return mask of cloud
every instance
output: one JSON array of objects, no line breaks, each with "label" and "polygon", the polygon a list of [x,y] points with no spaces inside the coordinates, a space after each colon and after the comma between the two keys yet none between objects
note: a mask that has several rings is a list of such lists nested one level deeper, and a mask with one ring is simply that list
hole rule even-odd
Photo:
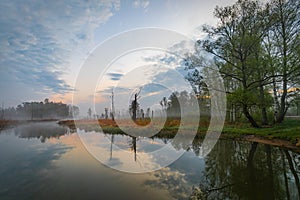
[{"label": "cloud", "polygon": [[107,73],[107,74],[110,78],[111,80],[115,81],[120,80],[120,78],[124,75],[120,73]]},{"label": "cloud", "polygon": [[119,158],[112,158],[108,160],[107,159],[106,164],[109,165],[111,167],[120,167],[124,164],[123,163]]},{"label": "cloud", "polygon": [[63,103],[71,104],[72,102],[73,92],[70,92],[62,94],[57,93],[50,96],[49,98],[51,101],[58,102],[65,102]]},{"label": "cloud", "polygon": [[183,67],[184,64],[183,61],[186,57],[194,52],[194,43],[193,41],[183,40],[174,44],[168,48],[167,47],[167,51],[161,53],[153,56],[148,56],[143,58],[145,62],[156,62],[157,64],[161,64],[171,66],[175,68],[179,67]]},{"label": "cloud", "polygon": [[114,93],[121,94],[130,92],[133,89],[131,88],[124,87],[118,86],[108,86],[110,87],[102,88],[101,89],[97,91],[97,94],[107,95],[111,95],[112,91],[114,91]]},{"label": "cloud", "polygon": [[145,0],[135,0],[133,3],[133,7],[136,8],[141,8],[145,9],[149,6],[150,2]]},{"label": "cloud", "polygon": [[32,88],[35,93],[62,93],[71,91],[72,87],[63,80],[63,75],[68,73],[71,53],[76,47],[92,45],[94,36],[94,30],[100,25],[105,23],[120,7],[120,2],[113,0],[99,1],[95,0],[87,1],[45,1],[41,0],[21,1],[5,1],[0,1],[0,25],[1,29],[0,36],[0,82],[1,86],[7,85],[8,87],[0,89],[1,94],[13,95],[9,88],[10,85],[18,84],[19,86]]}]

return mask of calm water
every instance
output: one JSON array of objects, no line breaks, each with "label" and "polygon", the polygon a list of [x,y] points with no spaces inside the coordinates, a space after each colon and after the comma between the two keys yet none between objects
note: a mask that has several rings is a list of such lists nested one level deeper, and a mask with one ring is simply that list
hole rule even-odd
[{"label": "calm water", "polygon": [[[77,134],[86,134],[85,131],[79,130],[75,133],[52,122],[45,122],[41,123],[32,123],[0,131],[0,199],[189,199],[193,193],[202,191],[208,199],[299,199],[300,155],[287,150],[260,144],[227,140],[220,140],[210,154],[204,159],[198,158],[201,141],[194,141],[192,146],[186,151],[182,157],[171,165],[155,172],[140,174],[133,174],[116,171],[105,166],[92,157],[85,149]],[[132,157],[128,159],[128,163],[138,163],[143,151],[156,148],[173,141],[166,139],[154,139],[138,138],[134,140],[128,136],[114,135],[113,139],[115,144],[132,152]],[[107,149],[105,153],[113,159],[116,154],[113,149]],[[96,133],[106,138],[113,138],[108,134]],[[174,144],[176,149],[181,150],[180,144]]]}]

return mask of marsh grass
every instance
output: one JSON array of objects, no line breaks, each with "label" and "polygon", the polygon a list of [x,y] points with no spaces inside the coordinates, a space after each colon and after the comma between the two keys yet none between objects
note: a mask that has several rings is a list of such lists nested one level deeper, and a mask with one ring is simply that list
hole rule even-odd
[{"label": "marsh grass", "polygon": [[[259,128],[255,128],[251,127],[248,123],[241,123],[235,124],[225,123],[221,136],[231,138],[242,137],[246,135],[254,135],[263,137],[269,139],[277,138],[280,139],[288,140],[292,142],[297,142],[298,139],[300,139],[300,121],[292,119],[287,119],[282,123],[271,126]],[[76,123],[76,127],[82,129],[89,131],[102,131],[106,133],[115,134],[125,134],[117,125],[114,121],[110,120],[100,120],[96,121],[88,120],[77,120]],[[155,136],[158,137],[163,137],[170,138],[174,137],[177,133],[180,126],[180,119],[167,119],[163,129]],[[197,133],[197,137],[203,138],[207,131],[209,124],[209,117],[205,117],[200,119]],[[73,120],[67,120],[65,121],[60,121],[59,124],[68,126],[75,129],[75,124]],[[192,130],[195,126],[192,124],[186,124],[181,127],[185,130]],[[139,120],[135,123],[142,126],[149,124],[149,121],[145,120]],[[124,121],[125,125],[126,123],[125,119]]]}]

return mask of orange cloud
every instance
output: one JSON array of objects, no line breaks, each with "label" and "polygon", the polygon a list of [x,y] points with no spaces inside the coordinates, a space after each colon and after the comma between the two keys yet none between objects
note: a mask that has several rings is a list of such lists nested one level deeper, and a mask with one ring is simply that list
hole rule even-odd
[{"label": "orange cloud", "polygon": [[71,92],[67,93],[61,94],[54,94],[50,96],[49,100],[51,101],[58,102],[62,102],[68,104],[72,104],[73,93]]}]

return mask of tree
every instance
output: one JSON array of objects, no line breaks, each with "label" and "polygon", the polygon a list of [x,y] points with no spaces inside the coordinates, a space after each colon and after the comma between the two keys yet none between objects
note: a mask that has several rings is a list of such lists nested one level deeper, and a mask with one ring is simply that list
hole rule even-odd
[{"label": "tree", "polygon": [[5,113],[11,118],[9,119],[25,119],[29,120],[52,119],[57,119],[69,117],[72,109],[72,106],[65,104],[61,102],[57,103],[53,102],[49,102],[49,101],[45,103],[41,101],[42,102],[24,102],[16,107],[17,108],[11,108],[5,109]]},{"label": "tree", "polygon": [[79,107],[74,105],[69,105],[69,115],[70,117],[74,117],[75,118],[79,116],[80,110],[79,112]]},{"label": "tree", "polygon": [[149,107],[148,107],[146,111],[146,118],[148,118],[149,120],[150,116],[150,111],[151,111]]},{"label": "tree", "polygon": [[105,118],[107,121],[108,117],[108,108],[105,108]]},{"label": "tree", "polygon": [[[255,97],[259,87],[261,90],[261,94],[264,94],[264,90],[263,86],[267,84],[271,76],[264,76],[263,69],[261,63],[257,62],[260,58],[258,56],[260,49],[260,45],[267,32],[272,24],[271,20],[266,19],[265,13],[261,6],[257,1],[245,0],[238,0],[234,5],[225,7],[216,7],[214,15],[219,19],[219,23],[217,27],[212,27],[204,26],[203,30],[208,34],[209,38],[202,41],[198,41],[198,44],[207,52],[214,56],[214,60],[225,80],[236,82],[235,87],[239,90],[230,92],[229,93],[234,93],[242,108],[243,113],[253,127],[260,127],[250,112],[250,108],[258,105],[258,99],[250,98],[249,97]],[[263,102],[264,95],[260,95],[261,102]]]},{"label": "tree", "polygon": [[169,116],[178,117],[180,117],[181,113],[180,106],[178,99],[179,94],[178,92],[174,92],[170,95],[169,100],[170,102],[167,109],[167,112]]},{"label": "tree", "polygon": [[0,117],[0,120],[4,120],[5,119],[4,115],[5,117],[4,110],[4,106],[2,102]]},{"label": "tree", "polygon": [[143,109],[140,109],[141,120],[142,119],[146,118],[145,117],[145,114]]},{"label": "tree", "polygon": [[44,101],[44,104],[48,104],[49,103],[49,99],[47,97]]},{"label": "tree", "polygon": [[299,13],[300,5],[299,1],[295,0],[272,0],[270,4],[272,11],[275,15],[276,19],[276,23],[274,27],[272,38],[274,46],[275,51],[274,52],[276,60],[277,70],[277,81],[281,87],[278,89],[274,88],[275,92],[281,96],[277,103],[278,105],[278,113],[277,122],[279,123],[283,121],[290,104],[288,99],[291,97],[289,93],[289,89],[295,86],[296,81],[299,77],[300,73],[300,56],[299,52],[300,46],[300,18]]},{"label": "tree", "polygon": [[202,92],[207,90],[207,87],[203,79],[204,79],[201,70],[202,67],[207,66],[207,62],[206,64],[204,57],[201,54],[201,49],[197,48],[195,48],[195,50],[194,54],[190,55],[189,55],[184,59],[185,69],[187,72],[187,76],[186,74],[185,79],[191,84],[196,95],[201,95]]},{"label": "tree", "polygon": [[111,101],[111,105],[112,103],[111,108],[111,117],[114,122],[115,118],[115,114],[114,99],[114,93],[112,90]]},{"label": "tree", "polygon": [[139,109],[139,105],[138,101],[139,95],[141,91],[141,89],[138,90],[140,91],[138,91],[134,94],[134,98],[131,103],[129,110],[132,114],[132,120],[135,121],[136,121],[137,117],[137,112]]},{"label": "tree", "polygon": [[166,97],[162,97],[164,98],[160,101],[160,104],[162,108],[163,112],[167,112],[166,111],[168,107],[168,99]]},{"label": "tree", "polygon": [[139,107],[138,100],[137,102],[138,96],[137,92],[134,96],[134,100],[132,101],[130,106],[130,110],[132,113],[132,120],[135,121],[136,121],[137,117],[137,111]]},{"label": "tree", "polygon": [[89,107],[87,114],[88,114],[88,118],[91,119],[92,113],[91,107],[90,109]]}]

